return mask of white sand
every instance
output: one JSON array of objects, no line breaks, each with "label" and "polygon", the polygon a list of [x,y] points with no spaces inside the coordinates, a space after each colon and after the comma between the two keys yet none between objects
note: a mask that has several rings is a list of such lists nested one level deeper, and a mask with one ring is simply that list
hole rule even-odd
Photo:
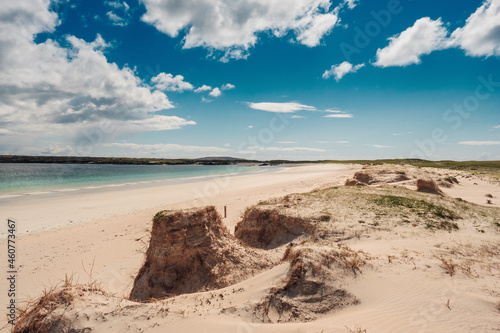
[{"label": "white sand", "polygon": [[[234,227],[245,208],[268,198],[292,193],[309,191],[321,185],[342,183],[346,175],[358,170],[358,166],[318,165],[281,168],[270,172],[217,178],[176,185],[144,184],[133,186],[99,188],[92,191],[79,191],[19,197],[0,201],[1,219],[14,218],[18,226],[17,261],[19,267],[18,288],[21,300],[38,295],[44,287],[53,286],[64,279],[65,275],[72,276],[75,282],[84,283],[88,281],[93,262],[92,278],[101,281],[104,289],[119,295],[128,295],[134,275],[142,263],[151,221],[156,212],[167,209],[180,209],[212,205],[223,215],[223,207],[227,205],[227,217],[224,221],[233,233]],[[0,290],[6,290],[6,282],[2,279],[0,283]],[[6,248],[4,239],[0,242],[0,248]],[[4,238],[6,227],[1,232]]]},{"label": "white sand", "polygon": [[[373,258],[360,276],[342,286],[361,300],[360,305],[345,308],[312,322],[296,324],[268,324],[252,323],[248,315],[226,312],[221,314],[221,310],[258,301],[271,286],[278,284],[287,273],[287,264],[280,265],[251,279],[218,291],[179,296],[162,303],[136,307],[133,302],[103,296],[93,298],[79,310],[89,314],[93,332],[166,332],[348,332],[358,326],[369,332],[500,332],[500,311],[496,308],[500,298],[500,272],[496,266],[486,267],[475,265],[478,277],[467,277],[460,273],[452,277],[444,273],[437,258],[444,249],[463,246],[479,249],[482,245],[499,244],[500,232],[479,233],[472,225],[451,234],[443,232],[392,231],[384,231],[347,242],[351,248],[368,252]],[[343,184],[349,178],[362,166],[311,165],[289,168],[273,173],[239,176],[172,186],[143,186],[135,188],[101,189],[89,192],[41,195],[11,202],[8,207],[0,204],[2,215],[15,217],[20,223],[20,238],[18,244],[19,281],[18,288],[22,299],[38,295],[44,286],[52,286],[64,279],[65,274],[72,275],[75,282],[85,283],[92,279],[101,280],[103,289],[120,296],[128,296],[134,276],[142,263],[152,216],[159,210],[214,205],[222,214],[224,204],[228,209],[228,217],[224,221],[232,232],[245,208],[262,200],[291,193],[306,192],[316,188]],[[500,189],[499,185],[473,178],[459,178],[461,184],[445,190],[446,194],[487,206],[485,194],[492,193],[494,205],[498,207]],[[163,307],[170,309],[167,315],[161,316]],[[1,280],[0,288],[5,291],[6,283]],[[211,305],[197,306],[200,302],[207,305],[206,300],[211,300]],[[128,323],[123,320],[124,313],[131,319]],[[106,315],[104,320],[95,313],[118,315]],[[392,263],[388,263],[387,255],[393,255]],[[199,193],[213,194],[205,197]],[[0,246],[6,248],[3,239]],[[224,299],[216,298],[223,293]]]}]

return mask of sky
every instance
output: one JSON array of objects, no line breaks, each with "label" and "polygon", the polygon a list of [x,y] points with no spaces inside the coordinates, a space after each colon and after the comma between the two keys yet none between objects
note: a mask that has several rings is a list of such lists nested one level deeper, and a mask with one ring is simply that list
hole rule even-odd
[{"label": "sky", "polygon": [[250,159],[279,159],[302,160],[341,159],[417,158],[433,160],[500,160],[500,0],[469,1],[391,0],[124,0],[99,1],[95,0],[3,0],[0,9],[0,154],[188,158],[211,156],[228,156]]}]

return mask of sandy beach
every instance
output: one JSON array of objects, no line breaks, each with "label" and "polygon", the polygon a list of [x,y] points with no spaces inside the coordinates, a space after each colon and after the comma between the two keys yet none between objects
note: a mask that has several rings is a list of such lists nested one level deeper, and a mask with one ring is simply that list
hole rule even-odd
[{"label": "sandy beach", "polygon": [[[217,178],[173,185],[156,185],[146,184],[117,188],[110,187],[84,191],[51,193],[12,199],[1,205],[3,218],[15,218],[18,223],[18,300],[21,304],[38,296],[43,289],[63,285],[66,278],[74,284],[98,283],[106,295],[82,293],[82,300],[72,311],[80,314],[75,322],[91,328],[91,332],[164,332],[166,327],[173,332],[349,332],[407,332],[492,332],[500,329],[499,288],[498,238],[500,230],[491,224],[495,217],[458,220],[460,230],[451,232],[408,226],[392,220],[378,220],[369,214],[350,211],[348,203],[320,208],[313,203],[289,214],[313,216],[318,211],[331,211],[338,230],[353,235],[338,243],[362,254],[364,265],[355,277],[338,276],[339,285],[357,298],[356,305],[347,306],[303,322],[262,323],[255,320],[247,309],[265,296],[271,288],[286,278],[290,268],[289,263],[283,262],[246,280],[219,290],[182,295],[157,303],[138,304],[127,300],[149,244],[152,217],[159,211],[214,206],[221,215],[227,206],[227,218],[221,219],[232,234],[247,207],[319,189],[346,188],[343,183],[364,167],[360,165],[341,165],[328,164],[287,167],[260,173]],[[499,209],[500,185],[483,177],[472,177],[464,173],[438,169],[419,170],[407,169],[437,179],[453,174],[459,181],[458,185],[442,189],[448,202],[459,197],[478,207]],[[452,254],[457,267],[454,275],[443,273],[441,258]],[[414,191],[414,178],[397,185],[400,190]],[[490,194],[493,202],[488,205],[484,194]],[[370,172],[380,172],[385,167],[373,167]],[[284,247],[274,250],[281,257]],[[2,280],[0,287],[5,291],[6,281]],[[432,198],[433,194],[422,194],[423,198]],[[81,323],[82,313],[89,319]],[[368,191],[379,191],[370,185]],[[0,246],[6,247],[3,238]]]},{"label": "sandy beach", "polygon": [[18,222],[18,251],[20,300],[37,296],[43,288],[53,286],[63,280],[67,274],[82,283],[87,282],[90,268],[94,262],[93,278],[102,282],[105,289],[118,295],[128,295],[133,278],[141,263],[152,219],[156,212],[167,209],[181,209],[214,205],[221,212],[227,206],[227,217],[224,221],[232,231],[245,208],[271,197],[311,190],[322,185],[340,183],[344,180],[343,174],[359,168],[354,166],[320,166],[283,167],[270,172],[238,176],[227,176],[175,185],[138,184],[134,186],[108,187],[83,191],[48,193],[17,198],[0,203],[3,219],[12,218]]}]

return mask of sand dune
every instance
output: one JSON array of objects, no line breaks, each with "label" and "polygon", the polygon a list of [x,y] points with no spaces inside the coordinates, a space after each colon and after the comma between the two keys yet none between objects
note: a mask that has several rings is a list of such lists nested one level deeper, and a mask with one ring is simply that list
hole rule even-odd
[{"label": "sand dune", "polygon": [[[263,219],[264,223],[248,222],[249,227],[240,229],[249,232],[254,243],[259,231],[285,233],[280,227],[265,228],[267,219],[277,216],[290,216],[307,222],[310,227],[294,230],[292,243],[263,245],[263,256],[268,256],[271,267],[247,279],[223,288],[180,295],[149,303],[138,303],[126,299],[149,244],[150,221],[158,207],[97,220],[22,237],[20,244],[28,254],[23,260],[23,287],[35,295],[44,283],[53,284],[72,268],[80,285],[68,285],[63,291],[73,300],[58,303],[54,315],[64,315],[59,328],[73,328],[89,332],[164,332],[166,328],[173,332],[492,332],[500,330],[500,211],[497,200],[500,196],[500,185],[493,180],[455,171],[402,166],[317,166],[290,168],[274,174],[235,177],[231,187],[209,198],[166,205],[161,209],[176,209],[213,204],[221,213],[224,205],[229,206],[229,217],[222,222],[232,231],[245,212],[248,219]],[[417,179],[435,180],[443,195],[417,192]],[[365,186],[343,186],[349,178],[365,179]],[[255,213],[255,209],[274,211],[276,215]],[[363,170],[370,177],[354,177],[355,172]],[[90,278],[97,280],[101,285],[89,284]],[[90,269],[95,258],[91,277],[85,275]],[[457,181],[447,182],[446,177],[454,177]],[[160,192],[152,191],[151,198]],[[255,205],[254,210],[245,209]]]}]

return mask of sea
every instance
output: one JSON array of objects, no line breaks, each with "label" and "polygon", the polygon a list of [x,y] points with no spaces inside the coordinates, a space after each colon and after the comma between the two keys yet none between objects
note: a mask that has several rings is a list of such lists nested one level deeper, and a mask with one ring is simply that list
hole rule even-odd
[{"label": "sea", "polygon": [[224,165],[122,165],[100,164],[49,164],[27,163],[0,163],[0,198],[7,197],[11,194],[29,194],[44,191],[58,191],[73,190],[145,183],[153,183],[170,182],[181,183],[197,179],[215,177],[223,175],[234,175],[253,172],[259,172],[263,168],[255,166]]}]

